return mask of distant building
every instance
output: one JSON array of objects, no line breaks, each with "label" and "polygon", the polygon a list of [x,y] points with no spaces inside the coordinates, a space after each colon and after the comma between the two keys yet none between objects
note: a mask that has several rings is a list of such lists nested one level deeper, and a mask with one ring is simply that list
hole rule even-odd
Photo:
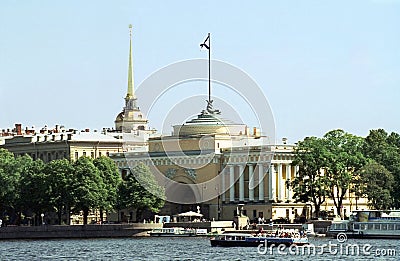
[{"label": "distant building", "polygon": [[75,160],[82,156],[86,156],[94,158],[101,156],[107,156],[111,153],[119,152],[123,152],[123,143],[121,139],[117,139],[112,136],[106,135],[96,132],[90,132],[88,129],[80,131],[71,129],[67,130],[62,127],[57,126],[53,129],[49,129],[47,126],[38,131],[31,129],[21,130],[21,124],[16,124],[16,130],[10,138],[6,139],[1,147],[5,148],[15,155],[29,155],[35,160],[40,159],[46,162],[57,159],[61,159],[65,158]]}]

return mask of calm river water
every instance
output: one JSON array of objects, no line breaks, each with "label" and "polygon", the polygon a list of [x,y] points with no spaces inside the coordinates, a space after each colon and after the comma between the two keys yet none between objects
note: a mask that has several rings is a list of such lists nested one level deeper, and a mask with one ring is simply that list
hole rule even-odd
[{"label": "calm river water", "polygon": [[400,260],[400,240],[349,240],[340,244],[334,239],[326,238],[310,239],[311,246],[315,246],[315,251],[304,249],[304,253],[299,249],[285,249],[279,250],[275,248],[272,254],[270,249],[261,249],[259,254],[257,248],[231,248],[211,247],[208,238],[126,238],[124,239],[90,239],[68,240],[22,240],[0,241],[0,260],[304,260],[308,259],[319,260]]}]

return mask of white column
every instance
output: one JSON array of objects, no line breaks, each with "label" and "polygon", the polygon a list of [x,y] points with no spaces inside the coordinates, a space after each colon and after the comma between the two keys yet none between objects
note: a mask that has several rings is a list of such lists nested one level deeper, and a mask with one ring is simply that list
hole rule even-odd
[{"label": "white column", "polygon": [[234,179],[234,165],[230,165],[229,167],[230,177],[229,175],[230,186],[229,193],[230,197],[229,197],[230,202],[233,202],[235,197]]},{"label": "white column", "polygon": [[249,171],[249,201],[254,201],[254,172],[253,165],[251,164],[248,165]]},{"label": "white column", "polygon": [[283,187],[283,177],[282,164],[278,164],[278,200],[282,201],[283,199],[282,194],[284,193],[282,193],[284,188]]},{"label": "white column", "polygon": [[224,169],[221,174],[222,175],[221,180],[221,186],[222,188],[220,192],[219,193],[223,192],[222,193],[222,202],[225,202],[226,198],[225,193],[225,182],[226,172]]},{"label": "white column", "polygon": [[244,200],[244,165],[239,165],[239,201],[243,202]]},{"label": "white column", "polygon": [[[287,172],[286,180],[290,182],[290,183],[292,182],[292,178],[291,171],[292,169],[290,164],[287,165],[286,174]],[[292,201],[292,187],[290,186],[287,191],[287,199],[290,201]]]},{"label": "white column", "polygon": [[269,171],[269,184],[268,182],[269,190],[269,200],[271,201],[275,201],[275,192],[276,194],[275,185],[275,169],[274,164],[271,164]]},{"label": "white column", "polygon": [[290,188],[287,188],[287,181],[288,183],[291,179],[291,168],[290,164],[286,164],[286,180],[284,182],[284,191],[286,192],[286,196],[284,193],[284,199],[289,200],[289,194]]},{"label": "white column", "polygon": [[259,185],[259,201],[263,201],[264,199],[264,182],[263,178],[264,174],[264,169],[262,164],[258,164],[258,169]]}]

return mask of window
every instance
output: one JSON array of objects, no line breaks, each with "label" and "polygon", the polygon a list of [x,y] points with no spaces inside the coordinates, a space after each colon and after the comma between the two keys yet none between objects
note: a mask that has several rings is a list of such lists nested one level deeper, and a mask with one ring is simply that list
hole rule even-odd
[{"label": "window", "polygon": [[94,152],[91,152],[91,158],[92,158],[96,157],[94,156]]},{"label": "window", "polygon": [[121,171],[122,175],[122,179],[125,180],[127,175],[128,175],[128,170],[124,170],[124,169]]},{"label": "window", "polygon": [[79,158],[79,154],[76,150],[75,155],[75,159],[78,159]]},{"label": "window", "polygon": [[103,156],[102,155],[101,151],[100,153],[99,151],[99,157]]},{"label": "window", "polygon": [[86,156],[86,152],[84,150],[83,155],[84,156]]}]

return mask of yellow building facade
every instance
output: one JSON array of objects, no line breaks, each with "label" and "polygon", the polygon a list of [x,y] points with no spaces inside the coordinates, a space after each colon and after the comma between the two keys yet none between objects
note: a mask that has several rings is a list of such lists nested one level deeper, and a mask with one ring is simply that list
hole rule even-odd
[{"label": "yellow building facade", "polygon": [[[246,125],[229,122],[224,125],[224,120],[212,111],[203,110],[198,116],[182,125],[174,126],[174,133],[170,136],[162,136],[149,139],[149,152],[136,152],[118,153],[110,155],[120,169],[122,173],[130,171],[132,167],[141,162],[149,166],[158,182],[166,190],[167,202],[159,214],[172,216],[188,210],[196,211],[198,206],[207,219],[214,220],[232,220],[237,213],[239,205],[251,220],[283,219],[292,222],[301,217],[310,218],[313,211],[312,204],[298,203],[294,201],[292,189],[289,185],[297,175],[298,167],[292,164],[295,145],[286,144],[286,139],[280,145],[267,145],[267,137],[261,137],[259,130],[255,129],[251,133]],[[349,193],[343,203],[344,213],[349,215],[352,210],[366,208],[366,199],[358,199]],[[335,212],[333,201],[327,200],[321,210],[331,211]]]}]

